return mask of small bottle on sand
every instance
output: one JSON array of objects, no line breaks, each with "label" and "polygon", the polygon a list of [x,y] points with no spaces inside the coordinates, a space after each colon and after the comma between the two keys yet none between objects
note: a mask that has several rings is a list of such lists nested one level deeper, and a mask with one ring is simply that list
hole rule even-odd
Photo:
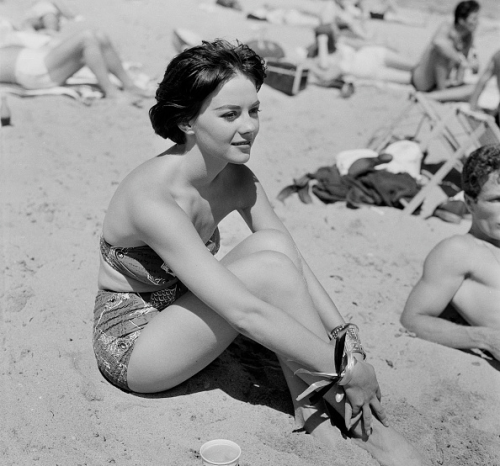
[{"label": "small bottle on sand", "polygon": [[1,126],[9,126],[11,123],[11,112],[7,102],[7,98],[5,94],[2,94],[0,98],[0,120]]}]

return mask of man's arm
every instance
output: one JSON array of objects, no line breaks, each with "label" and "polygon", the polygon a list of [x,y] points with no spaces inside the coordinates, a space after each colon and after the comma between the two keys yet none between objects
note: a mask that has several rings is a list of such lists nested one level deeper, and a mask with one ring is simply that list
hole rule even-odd
[{"label": "man's arm", "polygon": [[457,236],[443,241],[436,246],[429,254],[424,263],[423,275],[410,294],[401,317],[401,322],[405,328],[415,333],[420,338],[442,344],[449,347],[465,349],[479,348],[492,351],[488,341],[491,340],[491,329],[484,327],[476,327],[459,325],[439,317],[451,301],[463,282],[469,270],[470,252],[470,246],[464,237]]},{"label": "man's arm", "polygon": [[468,61],[464,53],[458,51],[451,36],[452,34],[451,25],[443,23],[435,35],[432,42],[436,50],[445,58],[450,61],[456,66],[468,66]]},{"label": "man's arm", "polygon": [[482,73],[478,81],[470,98],[469,103],[472,110],[478,110],[478,101],[488,82],[493,76],[494,72],[494,62],[492,58],[488,63],[487,67],[485,69]]}]

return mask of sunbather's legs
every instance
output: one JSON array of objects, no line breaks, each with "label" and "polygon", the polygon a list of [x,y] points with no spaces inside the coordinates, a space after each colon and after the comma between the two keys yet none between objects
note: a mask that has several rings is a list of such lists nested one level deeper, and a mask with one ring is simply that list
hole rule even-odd
[{"label": "sunbather's legs", "polygon": [[107,35],[101,32],[96,32],[95,35],[98,41],[107,66],[108,70],[121,81],[124,89],[131,92],[143,94],[145,92],[136,86],[124,68],[121,60],[116,50]]},{"label": "sunbather's legs", "polygon": [[88,66],[95,75],[99,84],[108,98],[118,95],[118,89],[110,82],[109,73],[117,77],[125,90],[141,96],[149,95],[146,91],[136,86],[124,68],[119,56],[108,37],[103,33],[85,30],[72,35],[51,49],[46,56],[45,62],[53,80],[61,84],[84,66]]},{"label": "sunbather's legs", "polygon": [[426,96],[438,101],[445,102],[453,101],[460,102],[464,102],[468,101],[473,92],[475,88],[474,84],[466,85],[449,88],[435,91],[427,93]]},{"label": "sunbather's legs", "polygon": [[418,64],[412,71],[412,83],[417,91],[425,92],[429,92],[433,90],[445,89],[449,74],[449,65],[447,61],[441,57],[434,51],[427,51]]},{"label": "sunbather's legs", "polygon": [[410,71],[415,67],[415,63],[407,58],[397,53],[388,50],[385,57],[385,66],[399,70],[406,71]]},{"label": "sunbather's legs", "polygon": [[118,90],[111,82],[108,74],[109,70],[101,49],[100,44],[95,35],[90,31],[82,31],[68,38],[49,50],[45,59],[45,63],[49,71],[51,77],[57,84],[62,84],[84,66],[87,65],[95,75],[100,86],[108,98],[117,95]]}]

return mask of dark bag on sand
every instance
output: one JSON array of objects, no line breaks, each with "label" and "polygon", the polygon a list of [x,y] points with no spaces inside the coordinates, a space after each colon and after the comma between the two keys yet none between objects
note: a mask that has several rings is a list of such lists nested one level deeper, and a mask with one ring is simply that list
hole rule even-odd
[{"label": "dark bag on sand", "polygon": [[303,65],[299,65],[275,59],[268,59],[266,62],[267,68],[264,83],[290,96],[295,95],[300,91],[307,87],[309,69]]}]

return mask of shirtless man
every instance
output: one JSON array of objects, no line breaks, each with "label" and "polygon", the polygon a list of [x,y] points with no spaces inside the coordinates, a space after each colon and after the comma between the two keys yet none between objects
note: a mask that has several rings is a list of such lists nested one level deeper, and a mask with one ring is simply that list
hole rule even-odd
[{"label": "shirtless man", "polygon": [[[410,294],[401,317],[401,323],[409,330],[416,333],[419,337],[451,347],[463,349],[479,349],[488,351],[495,359],[500,360],[500,143],[481,147],[473,152],[466,161],[463,169],[462,180],[466,204],[472,216],[471,228],[467,234],[454,236],[442,241],[430,252],[425,261],[422,276]],[[470,326],[457,324],[441,318],[440,315],[450,303]]]},{"label": "shirtless man", "polygon": [[453,24],[443,23],[436,32],[419,61],[412,71],[412,83],[417,91],[428,93],[427,96],[440,101],[467,100],[470,96],[475,86],[463,84],[463,72],[467,67],[477,72],[478,64],[474,57],[469,57],[473,44],[474,33],[478,24],[479,4],[474,0],[467,0],[459,3],[455,9]]}]

